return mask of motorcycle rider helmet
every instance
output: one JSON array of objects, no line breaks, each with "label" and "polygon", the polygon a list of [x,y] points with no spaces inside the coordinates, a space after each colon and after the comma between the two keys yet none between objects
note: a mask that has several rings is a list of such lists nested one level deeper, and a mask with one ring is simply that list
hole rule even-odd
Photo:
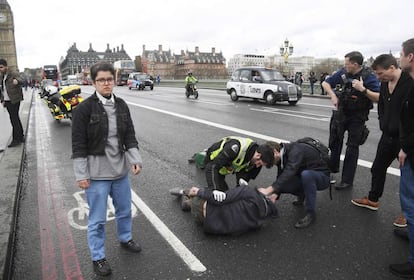
[{"label": "motorcycle rider helmet", "polygon": [[45,87],[45,90],[48,94],[50,96],[55,94],[58,93],[58,89],[57,87],[52,85],[49,85]]},{"label": "motorcycle rider helmet", "polygon": [[192,75],[192,71],[188,71],[188,75],[192,76],[190,75]]}]

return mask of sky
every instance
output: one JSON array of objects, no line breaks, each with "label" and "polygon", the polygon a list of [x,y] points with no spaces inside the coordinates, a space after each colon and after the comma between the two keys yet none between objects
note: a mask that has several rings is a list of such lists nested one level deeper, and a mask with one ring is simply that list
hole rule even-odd
[{"label": "sky", "polygon": [[79,51],[88,51],[90,42],[95,51],[105,51],[108,43],[112,49],[124,44],[124,49],[131,58],[142,54],[142,46],[145,45],[147,50],[157,50],[160,44],[164,50],[170,50],[178,55],[183,50],[194,51],[195,47],[199,47],[200,52],[210,52],[213,46],[217,52],[222,52],[227,61],[236,54],[279,55],[279,49],[286,37],[294,48],[292,56],[334,57],[341,58],[350,51],[358,50],[367,58],[390,52],[398,57],[402,42],[414,36],[414,29],[411,25],[414,7],[414,0],[397,0],[393,2],[388,0],[330,1],[324,0],[302,1],[256,0],[252,1],[196,0],[192,1],[174,0],[140,1],[116,1],[102,0],[98,1],[78,0],[7,0],[13,12],[18,65],[19,69],[41,67],[47,64],[58,64],[61,57],[65,57],[70,46],[75,42]]}]

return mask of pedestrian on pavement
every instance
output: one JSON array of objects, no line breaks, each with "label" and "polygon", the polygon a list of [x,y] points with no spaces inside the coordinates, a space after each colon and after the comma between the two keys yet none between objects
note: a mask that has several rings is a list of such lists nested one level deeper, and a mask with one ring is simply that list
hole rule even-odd
[{"label": "pedestrian on pavement", "polygon": [[314,85],[317,81],[317,79],[315,73],[316,72],[311,71],[309,76],[310,90],[311,90],[310,94],[313,95],[314,93]]},{"label": "pedestrian on pavement", "polygon": [[283,193],[289,193],[297,196],[297,200],[292,204],[300,206],[306,205],[306,211],[305,216],[298,221],[295,225],[296,228],[306,228],[315,221],[316,217],[315,209],[316,203],[316,194],[317,190],[322,190],[327,189],[330,185],[330,173],[328,163],[322,159],[319,151],[314,147],[306,143],[293,142],[291,143],[285,143],[269,142],[273,144],[276,161],[277,161],[278,171],[277,177],[271,186],[258,189],[265,195],[276,194],[277,198]]},{"label": "pedestrian on pavement", "polygon": [[96,90],[94,94],[79,105],[73,113],[72,128],[72,153],[74,171],[78,186],[85,191],[89,208],[88,229],[88,242],[95,273],[103,276],[111,274],[111,268],[106,259],[104,243],[105,243],[105,228],[107,213],[107,206],[108,194],[112,197],[115,210],[115,218],[118,237],[121,247],[131,252],[137,253],[141,251],[140,245],[133,241],[131,231],[132,226],[131,207],[131,189],[128,174],[129,169],[134,176],[140,173],[142,166],[142,160],[138,148],[134,127],[127,104],[124,100],[113,94],[115,70],[112,64],[104,62],[92,65],[91,70],[92,83]]},{"label": "pedestrian on pavement", "polygon": [[322,84],[325,80],[326,78],[329,74],[326,72],[322,72],[324,73],[321,73],[320,77],[320,81],[321,95],[326,95],[326,94],[322,86]]},{"label": "pedestrian on pavement", "polygon": [[157,85],[161,85],[160,84],[161,79],[159,73],[156,78]]},{"label": "pedestrian on pavement", "polygon": [[368,119],[369,112],[373,107],[372,101],[378,100],[379,92],[379,82],[374,73],[363,65],[363,57],[361,53],[356,50],[345,55],[345,60],[344,67],[328,78],[322,83],[323,88],[330,96],[334,108],[330,124],[329,147],[331,151],[330,169],[332,173],[339,173],[340,157],[343,145],[344,131],[348,131],[347,145],[340,183],[336,185],[336,190],[343,190],[352,187],[356,171],[359,152],[359,146],[363,144],[366,140],[369,132],[365,124]]},{"label": "pedestrian on pavement", "polygon": [[[354,205],[372,210],[377,210],[379,206],[379,199],[383,193],[387,170],[393,161],[398,158],[398,154],[400,150],[399,135],[400,112],[405,97],[410,91],[413,85],[413,81],[408,72],[402,72],[398,65],[397,61],[391,54],[382,54],[375,59],[371,67],[375,72],[381,83],[380,92],[378,103],[378,108],[379,126],[382,134],[378,144],[375,159],[372,166],[371,171],[372,176],[371,181],[371,188],[368,195],[362,198],[350,200]],[[400,221],[396,221],[398,226],[406,226],[406,221]]]},{"label": "pedestrian on pavement", "polygon": [[[400,277],[407,278],[414,278],[414,193],[414,88],[406,95],[401,111],[400,128],[399,132],[401,149],[398,156],[401,171],[400,182],[400,200],[403,213],[407,220],[409,243],[409,258],[408,262],[401,264],[391,264],[389,268],[392,273]],[[407,71],[413,79],[414,77],[414,38],[405,41],[402,45],[402,48],[400,52],[400,64],[403,71]]]},{"label": "pedestrian on pavement", "polygon": [[24,142],[24,134],[22,124],[19,116],[19,112],[20,104],[23,99],[23,92],[22,88],[24,80],[20,76],[17,72],[9,70],[6,59],[0,59],[0,77],[1,81],[0,96],[0,101],[7,110],[9,114],[10,120],[12,127],[12,141],[7,147],[14,147],[19,145]]},{"label": "pedestrian on pavement", "polygon": [[170,190],[170,194],[187,197],[186,202],[191,210],[192,218],[199,224],[203,226],[204,232],[212,234],[240,234],[250,230],[260,228],[268,219],[277,217],[277,210],[275,205],[276,199],[276,195],[265,196],[256,189],[247,185],[245,185],[231,189],[225,192],[208,188],[203,188],[193,187],[188,190],[184,190],[177,188]]},{"label": "pedestrian on pavement", "polygon": [[205,162],[205,172],[208,187],[214,190],[226,191],[229,189],[224,177],[229,174],[236,174],[236,185],[247,184],[251,179],[255,179],[263,166],[270,168],[273,166],[274,158],[273,150],[265,144],[260,145],[253,141],[253,139],[234,136],[228,136],[213,144],[207,149],[204,164]]}]

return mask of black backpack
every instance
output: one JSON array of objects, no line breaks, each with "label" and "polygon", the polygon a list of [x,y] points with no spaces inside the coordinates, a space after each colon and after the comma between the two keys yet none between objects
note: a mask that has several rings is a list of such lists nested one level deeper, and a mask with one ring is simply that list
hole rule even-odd
[{"label": "black backpack", "polygon": [[316,149],[319,152],[321,160],[327,164],[327,167],[329,167],[330,153],[330,149],[320,141],[320,140],[309,137],[305,137],[300,139],[299,138],[296,142],[300,143],[304,143],[309,145]]},{"label": "black backpack", "polygon": [[[320,141],[320,140],[309,137],[306,137],[299,139],[295,142],[299,143],[303,143],[308,145],[312,147],[318,151],[322,162],[326,163],[327,167],[329,171],[330,151],[330,149],[324,144]],[[329,186],[330,196],[331,201],[332,199],[332,193],[331,189],[332,185]]]}]

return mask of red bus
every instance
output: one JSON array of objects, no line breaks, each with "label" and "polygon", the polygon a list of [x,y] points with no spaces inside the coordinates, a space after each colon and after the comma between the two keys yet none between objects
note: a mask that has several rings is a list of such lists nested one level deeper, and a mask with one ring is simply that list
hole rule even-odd
[{"label": "red bus", "polygon": [[58,85],[59,75],[58,69],[57,65],[44,65],[43,68],[43,79],[49,79],[53,81],[56,86]]},{"label": "red bus", "polygon": [[115,79],[116,85],[120,86],[127,85],[127,81],[130,73],[134,72],[135,70],[135,65],[134,61],[130,60],[120,60],[114,62],[115,74]]}]

